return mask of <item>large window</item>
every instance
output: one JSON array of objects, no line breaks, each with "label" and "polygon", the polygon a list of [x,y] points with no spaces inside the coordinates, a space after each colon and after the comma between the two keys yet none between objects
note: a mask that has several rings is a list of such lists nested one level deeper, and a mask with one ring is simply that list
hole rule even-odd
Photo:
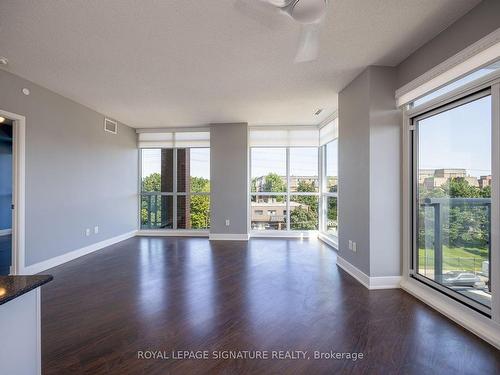
[{"label": "large window", "polygon": [[451,295],[457,299],[487,313],[491,307],[491,273],[499,271],[491,269],[492,149],[492,99],[489,89],[455,101],[416,116],[411,120],[414,126],[413,139],[413,184],[414,188],[413,229],[413,276]]},{"label": "large window", "polygon": [[208,229],[210,224],[210,148],[147,148],[141,150],[141,186],[140,219],[142,229]]},{"label": "large window", "polygon": [[322,231],[331,236],[337,236],[338,232],[338,213],[337,209],[338,195],[338,138],[322,146],[323,164],[322,200],[323,210]]},{"label": "large window", "polygon": [[319,190],[318,161],[318,147],[253,147],[251,151],[251,230],[274,230],[278,231],[287,230],[318,230]]}]

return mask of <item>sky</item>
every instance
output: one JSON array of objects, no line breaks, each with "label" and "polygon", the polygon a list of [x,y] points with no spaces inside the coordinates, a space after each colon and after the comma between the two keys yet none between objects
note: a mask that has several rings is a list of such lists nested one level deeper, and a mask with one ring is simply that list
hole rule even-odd
[{"label": "sky", "polygon": [[491,174],[491,95],[460,106],[418,122],[419,141],[419,169],[460,168],[466,169],[469,175],[477,177]]},{"label": "sky", "polygon": [[[251,161],[252,169],[251,173],[252,177],[264,176],[270,173],[276,173],[281,176],[286,176],[286,148],[252,148],[251,152],[252,162]],[[290,148],[290,172],[291,176],[318,176],[318,149],[313,147]],[[207,148],[191,148],[191,176],[195,176],[209,178],[210,164],[210,150]],[[161,161],[161,153],[160,149],[142,149],[142,173],[143,177],[147,176],[152,173],[160,173]],[[337,165],[336,161],[337,153],[337,142],[331,142],[327,147],[328,160],[332,160],[332,162],[327,164],[327,176],[337,176]]]},{"label": "sky", "polygon": [[[251,153],[251,178],[264,176],[270,173],[275,173],[281,176],[286,176],[286,148],[252,148]],[[290,148],[290,176],[318,176],[318,149],[314,147],[297,147],[295,148]],[[337,153],[337,142],[331,142],[327,147],[327,153],[333,157],[327,158],[333,162],[327,163],[327,167],[328,176],[337,176],[337,171],[336,155]]]}]

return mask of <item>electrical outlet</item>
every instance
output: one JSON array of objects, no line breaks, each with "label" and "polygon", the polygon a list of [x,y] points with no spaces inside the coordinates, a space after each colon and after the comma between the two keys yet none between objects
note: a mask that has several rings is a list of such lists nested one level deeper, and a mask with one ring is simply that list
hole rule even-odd
[{"label": "electrical outlet", "polygon": [[349,249],[352,250],[353,248],[353,241],[351,240],[349,240]]},{"label": "electrical outlet", "polygon": [[230,226],[230,220],[228,219],[225,220],[225,225],[228,226]]},{"label": "electrical outlet", "polygon": [[94,226],[94,234],[98,234],[99,232],[99,227],[98,226]]},{"label": "electrical outlet", "polygon": [[86,237],[87,236],[90,236],[91,232],[90,233],[90,228],[87,228],[85,232]]},{"label": "electrical outlet", "polygon": [[356,252],[357,250],[357,246],[356,242],[353,242],[352,247],[353,252]]}]

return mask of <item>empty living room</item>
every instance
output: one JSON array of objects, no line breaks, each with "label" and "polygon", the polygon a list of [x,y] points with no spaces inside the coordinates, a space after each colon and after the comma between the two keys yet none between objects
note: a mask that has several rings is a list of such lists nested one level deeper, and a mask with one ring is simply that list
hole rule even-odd
[{"label": "empty living room", "polygon": [[411,374],[500,375],[500,0],[0,0],[0,375],[201,374]]}]

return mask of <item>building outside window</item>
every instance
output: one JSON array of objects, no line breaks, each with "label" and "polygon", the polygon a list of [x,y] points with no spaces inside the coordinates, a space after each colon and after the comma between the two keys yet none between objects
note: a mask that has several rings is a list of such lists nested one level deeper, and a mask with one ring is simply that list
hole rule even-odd
[{"label": "building outside window", "polygon": [[[210,139],[208,133],[145,133],[139,134],[139,142],[141,150],[141,172],[140,221],[141,229],[181,229],[204,230],[210,228],[210,147],[188,147],[199,145],[206,145],[208,141],[194,138],[199,137]],[[189,146],[187,147],[152,147],[150,146],[170,146]]]},{"label": "building outside window", "polygon": [[[251,148],[251,230],[273,230],[277,231],[290,230],[318,230],[319,200],[318,151],[318,147],[287,147],[271,148]],[[261,215],[264,211],[268,215]]]}]

